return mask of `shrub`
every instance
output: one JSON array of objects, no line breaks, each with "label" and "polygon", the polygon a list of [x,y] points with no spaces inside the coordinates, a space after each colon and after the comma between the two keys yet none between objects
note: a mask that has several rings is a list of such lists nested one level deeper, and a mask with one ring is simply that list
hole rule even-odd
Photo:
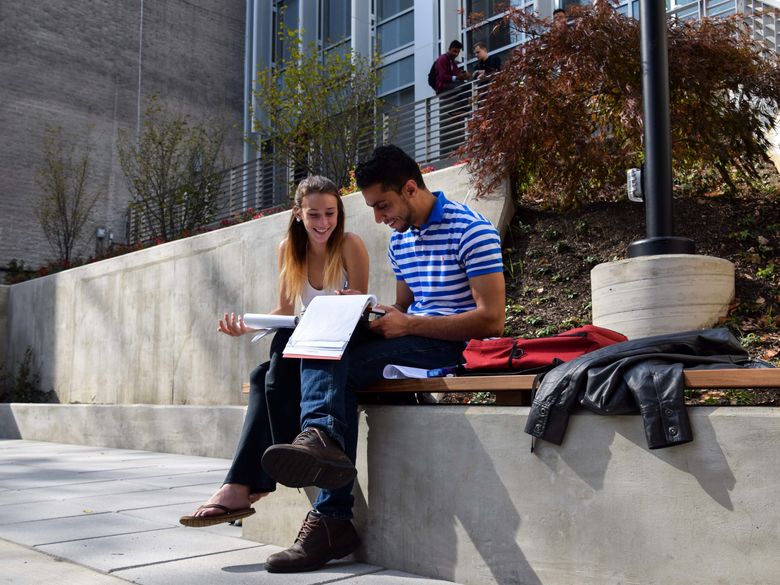
[{"label": "shrub", "polygon": [[[460,152],[469,158],[469,169],[475,176],[478,195],[491,191],[504,177],[513,177],[520,198],[557,208],[565,208],[596,200],[610,200],[625,183],[625,170],[642,164],[642,96],[639,22],[618,13],[608,2],[599,2],[594,6],[571,8],[569,22],[544,20],[518,8],[510,9],[507,17],[513,27],[528,34],[531,39],[516,49],[481,97],[482,104],[469,122],[468,138]],[[728,191],[734,191],[736,181],[757,181],[757,165],[767,161],[767,130],[772,127],[780,105],[780,56],[763,52],[762,46],[752,39],[742,17],[668,22],[671,123],[674,167],[684,177],[713,171]]]}]

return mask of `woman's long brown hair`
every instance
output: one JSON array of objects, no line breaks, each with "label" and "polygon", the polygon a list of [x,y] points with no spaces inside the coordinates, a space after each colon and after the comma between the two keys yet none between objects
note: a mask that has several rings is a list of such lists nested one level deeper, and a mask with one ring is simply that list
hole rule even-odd
[{"label": "woman's long brown hair", "polygon": [[[327,243],[327,254],[323,282],[324,289],[341,289],[343,284],[343,266],[342,252],[345,236],[345,213],[338,187],[329,179],[323,176],[313,175],[302,180],[298,186],[294,198],[294,210],[302,210],[304,197],[316,193],[333,194],[337,201],[337,223]],[[280,275],[280,280],[290,302],[294,304],[296,300],[301,294],[308,279],[307,268],[307,256],[308,236],[302,220],[297,222],[294,212],[290,219],[285,243],[282,253],[282,265]]]}]

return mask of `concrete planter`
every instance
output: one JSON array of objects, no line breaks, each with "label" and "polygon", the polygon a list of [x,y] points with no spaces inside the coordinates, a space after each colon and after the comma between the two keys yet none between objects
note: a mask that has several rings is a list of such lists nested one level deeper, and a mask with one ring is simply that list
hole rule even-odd
[{"label": "concrete planter", "polygon": [[593,323],[622,333],[631,339],[655,335],[712,327],[725,315],[734,296],[734,265],[727,260],[707,256],[674,254],[642,257],[597,265],[591,272]]}]

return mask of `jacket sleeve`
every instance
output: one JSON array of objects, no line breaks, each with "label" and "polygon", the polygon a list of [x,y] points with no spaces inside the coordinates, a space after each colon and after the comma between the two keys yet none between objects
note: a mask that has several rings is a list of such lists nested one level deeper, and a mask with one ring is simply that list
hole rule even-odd
[{"label": "jacket sleeve", "polygon": [[453,73],[451,69],[451,61],[446,54],[441,54],[436,61],[436,68],[437,72],[436,81],[436,93],[439,93],[449,88],[452,83],[452,79]]}]

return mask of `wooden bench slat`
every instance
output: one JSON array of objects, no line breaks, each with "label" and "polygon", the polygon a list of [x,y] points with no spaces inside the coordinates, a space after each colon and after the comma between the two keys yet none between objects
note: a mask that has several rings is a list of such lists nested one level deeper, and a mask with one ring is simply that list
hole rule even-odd
[{"label": "wooden bench slat", "polygon": [[[470,376],[418,379],[384,380],[364,390],[366,392],[480,392],[487,391],[500,393],[531,390],[534,375],[495,375],[493,376]],[[684,370],[685,387],[691,389],[750,388],[756,387],[767,388],[780,388],[780,368],[755,369],[686,370]],[[243,391],[248,393],[249,385],[243,384]]]}]

